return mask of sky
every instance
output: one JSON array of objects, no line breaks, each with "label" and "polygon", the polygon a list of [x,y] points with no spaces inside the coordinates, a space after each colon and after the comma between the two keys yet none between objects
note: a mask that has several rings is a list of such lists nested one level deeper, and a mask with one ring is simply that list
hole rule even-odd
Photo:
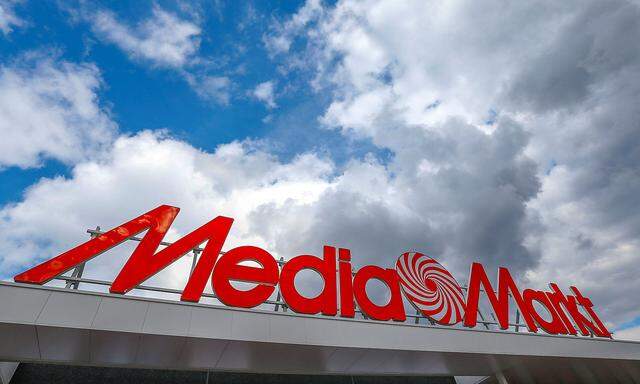
[{"label": "sky", "polygon": [[[285,259],[304,253],[320,253],[324,243],[351,248],[355,266],[370,264],[391,267],[399,254],[415,248],[437,259],[464,283],[471,262],[482,262],[489,271],[507,266],[523,288],[547,289],[547,282],[578,286],[592,301],[616,338],[640,339],[640,31],[640,2],[611,0],[510,2],[341,0],[337,1],[138,1],[132,2],[0,0],[0,279],[6,279],[87,239],[86,228],[110,228],[164,203],[183,209],[167,237],[174,240],[219,214],[236,218],[225,248],[247,244],[260,246]],[[89,276],[114,277],[123,255],[99,258]],[[177,263],[163,279],[179,287],[188,265]]]}]

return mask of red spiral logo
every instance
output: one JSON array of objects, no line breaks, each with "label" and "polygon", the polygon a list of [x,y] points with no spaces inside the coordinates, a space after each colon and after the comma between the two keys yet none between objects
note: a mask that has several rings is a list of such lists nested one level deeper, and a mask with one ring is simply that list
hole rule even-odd
[{"label": "red spiral logo", "polygon": [[410,302],[427,317],[442,325],[453,325],[463,320],[466,305],[462,289],[453,276],[438,262],[426,255],[415,252],[408,252],[401,255],[396,262],[396,270],[399,276],[402,289]]}]

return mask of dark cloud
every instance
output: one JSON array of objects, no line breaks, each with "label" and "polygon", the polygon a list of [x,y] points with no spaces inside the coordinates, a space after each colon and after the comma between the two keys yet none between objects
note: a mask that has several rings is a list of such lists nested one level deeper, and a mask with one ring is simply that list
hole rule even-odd
[{"label": "dark cloud", "polygon": [[[313,206],[300,206],[292,201],[289,206],[265,205],[255,210],[251,215],[252,230],[273,241],[273,247],[280,254],[290,256],[313,249],[318,251],[322,248],[320,242],[352,248],[357,265],[369,263],[392,266],[397,256],[410,249],[417,249],[438,258],[460,273],[463,278],[471,261],[482,261],[490,268],[508,264],[518,274],[537,265],[539,255],[523,246],[528,222],[525,203],[536,196],[540,186],[534,163],[522,153],[529,136],[515,123],[507,120],[499,123],[494,135],[489,136],[459,121],[451,121],[446,128],[438,132],[418,127],[406,127],[407,149],[393,147],[397,156],[386,167],[376,162],[348,166],[333,188],[326,190]],[[283,230],[270,223],[285,222],[288,215],[302,217],[306,222],[305,226]]]},{"label": "dark cloud", "polygon": [[[390,150],[393,159],[385,167],[393,194],[361,192],[350,198],[357,201],[370,193],[411,211],[412,216],[401,210],[379,211],[380,205],[368,207],[390,227],[397,226],[394,215],[413,222],[426,244],[439,244],[434,253],[462,274],[470,261],[479,260],[491,266],[507,265],[522,278],[541,288],[550,280],[581,285],[613,322],[624,322],[640,315],[635,298],[640,292],[636,271],[640,249],[640,104],[640,9],[637,3],[622,0],[577,2],[485,3],[477,6],[439,5],[423,2],[397,4],[382,1],[356,2],[344,0],[318,14],[317,26],[298,35],[311,40],[298,55],[318,58],[308,64],[317,67],[318,78],[313,81],[335,92],[323,121],[346,136],[369,137],[376,146]],[[356,234],[363,229],[340,216],[322,218],[340,233]],[[389,229],[385,233],[409,243],[414,236],[404,237]]]},{"label": "dark cloud", "polygon": [[630,65],[637,64],[640,32],[640,25],[637,21],[640,16],[640,11],[637,6],[625,1],[587,2],[582,9],[570,17],[571,22],[556,34],[547,36],[551,43],[537,56],[530,60],[521,73],[516,76],[507,93],[507,103],[514,102],[518,109],[531,109],[537,113],[541,113],[573,107],[585,102],[597,84],[608,80],[613,74]]}]

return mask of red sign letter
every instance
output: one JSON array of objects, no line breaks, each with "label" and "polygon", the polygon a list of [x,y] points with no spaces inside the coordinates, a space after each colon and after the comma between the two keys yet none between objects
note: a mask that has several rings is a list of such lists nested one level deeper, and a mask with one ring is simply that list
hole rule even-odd
[{"label": "red sign letter", "polygon": [[[535,320],[547,333],[554,334],[566,334],[569,332],[564,325],[563,321],[556,311],[552,303],[547,296],[545,292],[528,289],[523,290],[523,298],[528,312]],[[551,321],[546,321],[537,311],[534,305],[533,301],[536,301],[546,308],[551,316]]]},{"label": "red sign letter", "polygon": [[351,318],[355,318],[355,309],[353,293],[351,258],[350,250],[341,248],[339,250],[339,271],[340,293],[340,313],[341,317]]},{"label": "red sign letter", "polygon": [[[358,271],[354,277],[353,284],[354,296],[361,310],[372,319],[386,321],[393,319],[395,321],[406,321],[406,316],[402,300],[400,289],[399,277],[394,269],[385,269],[375,266],[365,266]],[[378,306],[370,300],[366,292],[366,283],[371,279],[378,279],[387,285],[390,291],[390,300],[385,306]]]},{"label": "red sign letter", "polygon": [[[303,255],[297,256],[288,261],[282,268],[280,282],[280,289],[284,300],[292,310],[299,313],[312,314],[321,313],[330,316],[335,316],[337,312],[336,268],[336,251],[334,247],[324,246],[324,259],[309,255]],[[310,269],[314,270],[321,275],[324,281],[323,290],[319,295],[313,298],[307,298],[301,295],[295,288],[295,275],[303,269]]]},{"label": "red sign letter", "polygon": [[124,241],[128,238],[148,229],[147,233],[138,246],[136,250],[156,249],[178,213],[179,208],[166,205],[162,205],[150,211],[86,242],[14,277],[15,282],[42,284],[80,264],[88,261]]},{"label": "red sign letter", "polygon": [[[249,308],[262,304],[273,292],[278,281],[278,266],[273,256],[263,249],[252,246],[242,246],[228,251],[221,257],[216,266],[212,278],[212,286],[219,300],[226,305]],[[230,281],[239,281],[258,284],[253,288],[245,291],[236,289],[231,285]],[[250,260],[258,262],[262,267],[253,267],[240,265],[239,262]]]},{"label": "red sign letter", "polygon": [[162,205],[142,215],[76,247],[15,277],[15,281],[20,282],[42,284],[80,264],[86,262],[144,230],[148,230],[111,286],[110,292],[123,294],[129,291],[173,262],[203,242],[209,240],[183,293],[182,300],[198,301],[200,297],[233,221],[229,218],[220,216],[206,224],[162,250],[154,254],[179,211],[179,208],[166,205]]},{"label": "red sign letter", "polygon": [[[227,235],[233,222],[231,218],[219,216],[158,252],[154,254],[155,247],[139,245],[111,285],[110,292],[123,294],[129,291],[161,270],[204,242],[208,241],[206,245],[196,267],[183,292],[181,300],[198,302]],[[163,238],[159,237],[156,246]]]},{"label": "red sign letter", "polygon": [[498,285],[498,296],[494,291],[482,265],[478,263],[473,263],[471,269],[469,285],[467,295],[465,320],[464,325],[468,327],[475,327],[477,323],[477,319],[480,289],[480,285],[482,284],[496,316],[501,329],[507,329],[509,325],[509,300],[508,293],[510,291],[520,310],[529,330],[533,332],[537,332],[537,328],[531,316],[526,309],[522,298],[515,283],[508,270],[505,268],[499,268]]}]

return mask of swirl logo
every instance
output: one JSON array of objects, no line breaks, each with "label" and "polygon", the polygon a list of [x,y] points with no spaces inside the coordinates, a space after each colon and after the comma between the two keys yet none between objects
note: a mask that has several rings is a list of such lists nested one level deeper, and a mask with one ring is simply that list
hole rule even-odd
[{"label": "swirl logo", "polygon": [[426,255],[415,252],[408,252],[401,255],[396,262],[396,270],[399,276],[402,289],[409,301],[425,316],[442,325],[451,325],[456,324],[463,320],[466,305],[462,289],[453,276],[438,262]]}]

